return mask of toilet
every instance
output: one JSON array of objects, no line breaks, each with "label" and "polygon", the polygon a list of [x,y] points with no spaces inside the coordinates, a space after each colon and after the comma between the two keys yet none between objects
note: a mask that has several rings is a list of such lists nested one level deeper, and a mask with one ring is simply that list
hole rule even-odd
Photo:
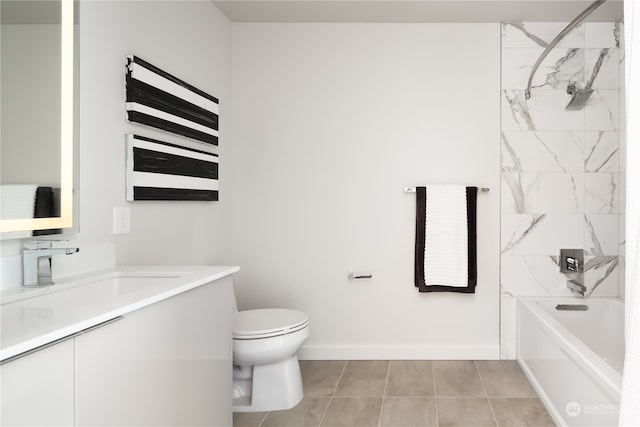
[{"label": "toilet", "polygon": [[240,311],[234,313],[233,326],[233,412],[252,412],[290,409],[299,403],[303,396],[302,380],[297,353],[309,335],[309,319],[307,314],[296,310],[270,308]]}]

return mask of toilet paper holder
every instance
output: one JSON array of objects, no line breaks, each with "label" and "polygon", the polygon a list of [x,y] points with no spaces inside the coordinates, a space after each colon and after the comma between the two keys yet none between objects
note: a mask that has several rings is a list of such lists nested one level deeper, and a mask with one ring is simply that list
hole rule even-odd
[{"label": "toilet paper holder", "polygon": [[372,274],[360,274],[356,275],[356,274],[352,272],[348,274],[348,278],[349,280],[362,279],[369,279],[373,277]]}]

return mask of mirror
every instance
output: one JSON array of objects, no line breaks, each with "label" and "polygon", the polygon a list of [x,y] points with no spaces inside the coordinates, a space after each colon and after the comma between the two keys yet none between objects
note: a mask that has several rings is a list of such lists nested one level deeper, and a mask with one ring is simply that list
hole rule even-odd
[{"label": "mirror", "polygon": [[2,0],[0,13],[1,23],[1,50],[0,75],[1,79],[0,166],[1,201],[0,230],[3,239],[26,237],[73,227],[74,117],[74,0],[17,1]]}]

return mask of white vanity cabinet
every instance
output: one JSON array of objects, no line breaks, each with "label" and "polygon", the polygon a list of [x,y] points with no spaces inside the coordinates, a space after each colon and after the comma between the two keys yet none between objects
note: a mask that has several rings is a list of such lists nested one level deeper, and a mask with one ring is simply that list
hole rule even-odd
[{"label": "white vanity cabinet", "polygon": [[72,339],[41,348],[7,361],[0,366],[0,394],[1,398],[0,425],[4,427],[23,426],[71,426],[74,422],[74,365],[73,361],[74,353],[74,344]]},{"label": "white vanity cabinet", "polygon": [[231,402],[232,374],[231,326],[233,303],[232,278],[226,277],[132,312],[115,321],[75,337],[75,426],[232,426]]}]

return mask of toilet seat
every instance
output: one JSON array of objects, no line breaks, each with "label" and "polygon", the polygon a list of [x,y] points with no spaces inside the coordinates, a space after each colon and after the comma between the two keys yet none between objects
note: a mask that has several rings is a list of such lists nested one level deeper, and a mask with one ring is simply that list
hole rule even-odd
[{"label": "toilet seat", "polygon": [[308,326],[309,319],[307,314],[299,311],[286,309],[257,309],[235,312],[233,320],[233,339],[248,340],[266,338],[289,334],[303,329]]}]

